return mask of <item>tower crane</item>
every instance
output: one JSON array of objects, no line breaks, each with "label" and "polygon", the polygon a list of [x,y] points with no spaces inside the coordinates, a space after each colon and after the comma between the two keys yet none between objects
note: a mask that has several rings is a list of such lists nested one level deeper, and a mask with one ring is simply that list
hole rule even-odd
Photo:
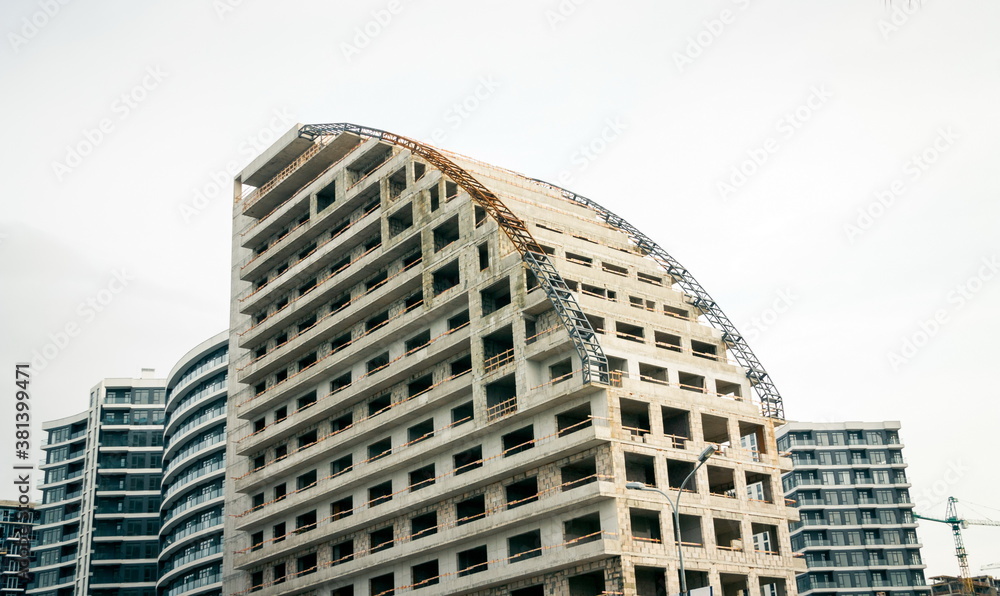
[{"label": "tower crane", "polygon": [[981,567],[981,571],[983,571],[1000,568],[1000,562],[997,563],[989,564],[988,564]]},{"label": "tower crane", "polygon": [[973,585],[967,555],[961,530],[971,525],[1000,526],[1000,521],[962,519],[958,517],[956,505],[959,499],[949,496],[945,519],[932,518],[914,513],[915,518],[946,524],[951,527],[960,568],[960,577],[963,587],[963,594],[974,595]]}]

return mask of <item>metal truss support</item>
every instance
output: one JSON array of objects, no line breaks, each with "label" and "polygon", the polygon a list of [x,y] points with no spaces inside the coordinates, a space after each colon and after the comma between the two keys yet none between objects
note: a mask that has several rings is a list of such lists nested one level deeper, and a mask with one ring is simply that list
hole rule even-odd
[{"label": "metal truss support", "polygon": [[767,417],[784,420],[784,411],[782,398],[770,377],[746,341],[723,311],[691,273],[662,248],[636,228],[620,217],[590,199],[544,181],[533,179],[534,181],[559,191],[564,198],[593,210],[608,224],[624,232],[643,253],[657,262],[676,282],[690,298],[690,303],[699,310],[713,326],[722,332],[722,337],[728,346],[731,354],[743,368],[760,400],[762,413]]},{"label": "metal truss support", "polygon": [[436,149],[412,139],[381,130],[347,123],[305,125],[300,130],[299,136],[311,140],[347,132],[369,138],[373,138],[407,149],[436,167],[464,190],[494,219],[516,247],[528,268],[534,273],[545,293],[552,303],[568,333],[582,361],[583,381],[607,384],[609,380],[608,362],[594,330],[563,279],[541,247],[529,232],[524,222],[518,217],[492,192],[466,171]]}]

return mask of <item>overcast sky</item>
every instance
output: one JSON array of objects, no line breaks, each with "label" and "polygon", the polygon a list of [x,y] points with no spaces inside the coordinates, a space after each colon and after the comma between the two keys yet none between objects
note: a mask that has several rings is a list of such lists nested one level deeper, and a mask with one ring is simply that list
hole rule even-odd
[{"label": "overcast sky", "polygon": [[[34,445],[42,438],[37,423],[85,410],[89,388],[105,377],[136,376],[147,366],[164,376],[186,351],[228,325],[232,174],[293,123],[355,122],[407,135],[573,189],[631,220],[689,268],[745,334],[781,391],[789,420],[900,420],[917,511],[943,516],[948,495],[961,499],[960,515],[1000,519],[1000,479],[996,462],[1000,257],[997,163],[1000,158],[1000,4],[985,0],[942,2],[720,0],[679,2],[575,0],[431,1],[176,0],[169,2],[5,0],[0,8],[2,109],[0,248],[2,359],[10,381],[0,397],[4,420],[13,420],[13,363],[33,359]],[[930,575],[958,573],[948,527],[924,522],[919,530]],[[972,570],[1000,560],[1000,528],[970,527],[965,533]],[[10,473],[13,445],[5,441],[0,497],[14,497]]]}]

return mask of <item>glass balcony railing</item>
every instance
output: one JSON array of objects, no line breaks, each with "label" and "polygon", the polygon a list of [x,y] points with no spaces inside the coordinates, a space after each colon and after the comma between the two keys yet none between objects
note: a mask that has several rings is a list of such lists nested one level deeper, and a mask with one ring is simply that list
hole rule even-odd
[{"label": "glass balcony railing", "polygon": [[184,414],[187,409],[194,407],[207,396],[226,389],[227,385],[227,374],[224,370],[220,375],[201,383],[193,390],[189,393],[179,402],[172,406],[173,408],[166,418],[168,423],[172,418]]},{"label": "glass balcony railing", "polygon": [[58,437],[52,438],[51,435],[42,439],[40,443],[43,447],[49,445],[71,441],[85,436],[87,431],[85,429],[68,435],[64,437]]},{"label": "glass balcony railing", "polygon": [[821,540],[813,539],[804,541],[804,546],[808,547],[813,546],[832,546],[832,542],[828,540]]},{"label": "glass balcony railing", "polygon": [[178,504],[168,510],[164,516],[164,522],[171,520],[177,515],[199,504],[223,496],[223,491],[222,487],[218,487],[211,490],[212,491],[202,493],[178,503]]},{"label": "glass balcony railing", "polygon": [[177,558],[168,560],[163,566],[161,574],[165,574],[175,568],[200,559],[216,554],[221,553],[223,549],[221,544],[216,544],[204,549],[200,549],[186,554]]},{"label": "glass balcony railing", "polygon": [[[213,408],[194,418],[188,420],[172,431],[172,436],[180,436],[192,429],[202,424],[225,415],[227,409],[223,406],[221,407]],[[169,441],[165,441],[164,448],[169,447]]]},{"label": "glass balcony railing", "polygon": [[208,585],[222,581],[222,575],[219,571],[206,576],[198,577],[193,575],[186,578],[163,592],[163,596],[178,596],[186,592]]},{"label": "glass balcony railing", "polygon": [[223,431],[222,433],[214,434],[208,436],[196,443],[185,446],[184,448],[171,456],[171,460],[163,472],[169,473],[176,469],[187,457],[200,451],[208,447],[224,442],[227,434]]},{"label": "glass balcony railing", "polygon": [[164,545],[167,546],[183,538],[201,531],[219,526],[220,528],[224,518],[221,514],[203,521],[183,526],[183,527],[163,538]]},{"label": "glass balcony railing", "polygon": [[166,500],[175,494],[193,480],[225,467],[225,459],[213,461],[209,464],[195,468],[174,479],[164,493],[163,499]]},{"label": "glass balcony railing", "polygon": [[228,346],[221,348],[209,355],[204,360],[185,372],[181,378],[176,382],[172,390],[176,389],[183,386],[196,377],[202,374],[206,371],[228,362]]}]

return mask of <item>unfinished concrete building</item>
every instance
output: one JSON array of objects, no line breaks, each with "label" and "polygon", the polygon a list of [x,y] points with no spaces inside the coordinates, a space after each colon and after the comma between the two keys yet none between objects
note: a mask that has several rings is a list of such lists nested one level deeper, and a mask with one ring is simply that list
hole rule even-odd
[{"label": "unfinished concrete building", "polygon": [[[968,596],[962,577],[952,576],[936,576],[931,578],[932,582],[931,588],[933,596]],[[1000,580],[987,575],[983,575],[971,578],[973,593],[976,596],[997,596],[1000,591]]]},{"label": "unfinished concrete building", "polygon": [[657,493],[625,489],[626,481],[676,489],[708,443],[720,449],[698,472],[681,505],[680,533],[689,589],[711,586],[719,596],[795,594],[795,574],[805,566],[792,555],[780,478],[791,462],[777,454],[773,420],[783,416],[780,398],[742,338],[691,275],[640,232],[594,203],[565,190],[378,130],[348,125],[298,125],[250,165],[235,179],[227,504],[224,593],[378,596],[407,593],[533,596],[618,594],[650,596],[680,592],[674,526],[669,507]]}]

